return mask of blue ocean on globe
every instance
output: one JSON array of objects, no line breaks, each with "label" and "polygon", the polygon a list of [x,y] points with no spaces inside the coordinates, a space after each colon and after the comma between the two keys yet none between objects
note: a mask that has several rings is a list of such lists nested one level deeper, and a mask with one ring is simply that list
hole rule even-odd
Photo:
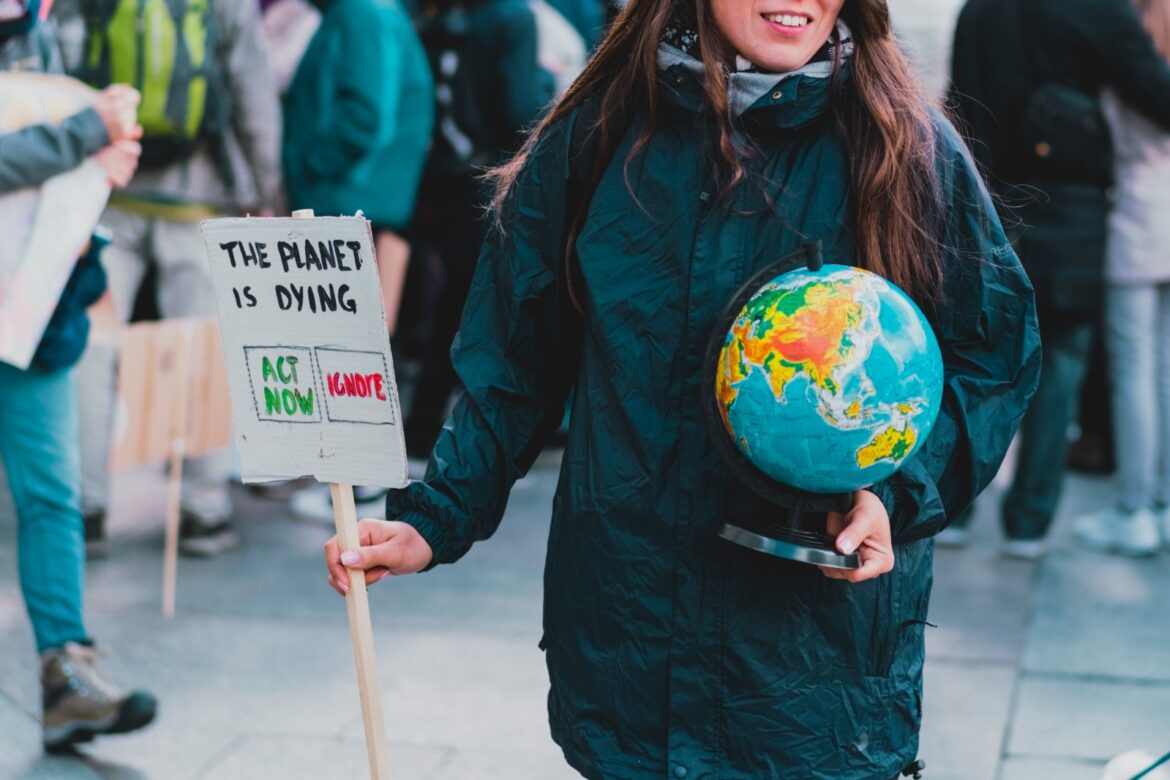
[{"label": "blue ocean on globe", "polygon": [[944,372],[938,342],[924,315],[907,295],[879,275],[844,265],[825,265],[815,270],[802,268],[779,275],[763,285],[744,306],[728,332],[719,357],[715,391],[726,428],[740,450],[763,473],[782,485],[814,493],[844,493],[867,486],[893,475],[923,446],[935,422],[942,399]]}]

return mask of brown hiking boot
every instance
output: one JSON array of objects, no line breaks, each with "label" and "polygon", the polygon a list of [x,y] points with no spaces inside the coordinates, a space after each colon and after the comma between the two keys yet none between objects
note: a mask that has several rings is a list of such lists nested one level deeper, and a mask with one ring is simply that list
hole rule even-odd
[{"label": "brown hiking boot", "polygon": [[92,740],[96,735],[125,733],[139,729],[150,723],[156,715],[157,702],[152,695],[142,692],[123,693],[102,676],[96,666],[97,652],[91,647],[68,642],[62,648],[46,651],[42,657],[43,739],[45,749],[50,752],[69,751],[74,745]]}]

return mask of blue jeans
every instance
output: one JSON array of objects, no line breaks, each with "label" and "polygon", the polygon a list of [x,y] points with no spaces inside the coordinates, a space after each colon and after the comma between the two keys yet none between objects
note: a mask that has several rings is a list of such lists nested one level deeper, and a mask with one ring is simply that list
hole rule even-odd
[{"label": "blue jeans", "polygon": [[1078,408],[1081,385],[1087,368],[1092,342],[1094,325],[1088,322],[1046,324],[1042,317],[1040,324],[1043,353],[1040,384],[1021,425],[1017,467],[1013,483],[1004,500],[1001,518],[1005,534],[1010,539],[1035,540],[1045,536],[1054,517],[1062,491],[1068,445],[1068,431]]},{"label": "blue jeans", "polygon": [[1170,283],[1156,285],[1108,285],[1106,295],[1106,344],[1108,348],[1118,470],[1119,506],[1129,511],[1170,503]]},{"label": "blue jeans", "polygon": [[79,499],[80,470],[78,422],[74,383],[71,370],[48,373],[21,370],[0,362],[0,457],[6,470],[17,513],[19,575],[21,587],[40,653],[68,642],[85,642],[88,638],[82,615],[82,596],[85,560],[83,530]]}]

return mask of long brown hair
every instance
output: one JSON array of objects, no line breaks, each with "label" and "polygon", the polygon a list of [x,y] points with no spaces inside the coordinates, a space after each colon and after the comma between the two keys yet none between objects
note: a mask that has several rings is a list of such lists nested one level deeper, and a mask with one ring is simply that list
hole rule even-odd
[{"label": "long brown hair", "polygon": [[1170,59],[1170,0],[1134,0],[1134,4],[1137,8],[1142,18],[1145,27],[1159,52],[1165,57]]},{"label": "long brown hair", "polygon": [[[839,93],[834,100],[834,112],[848,158],[859,265],[885,277],[930,308],[940,299],[942,270],[937,231],[941,209],[935,162],[935,135],[926,96],[892,34],[886,0],[845,0],[840,16],[851,28],[854,44],[851,79],[834,78]],[[718,150],[727,190],[746,179],[746,163],[733,141],[733,119],[728,107],[726,67],[731,51],[713,23],[709,0],[630,0],[575,83],[532,133],[517,156],[491,174],[497,186],[493,205],[496,215],[528,157],[549,127],[564,119],[590,96],[600,95],[594,176],[599,178],[635,114],[644,116],[644,127],[625,160],[627,164],[649,141],[655,129],[658,96],[657,59],[659,45],[677,2],[695,2],[707,101],[720,129]],[[579,232],[581,215],[569,215],[578,221],[568,227],[571,237]]]}]

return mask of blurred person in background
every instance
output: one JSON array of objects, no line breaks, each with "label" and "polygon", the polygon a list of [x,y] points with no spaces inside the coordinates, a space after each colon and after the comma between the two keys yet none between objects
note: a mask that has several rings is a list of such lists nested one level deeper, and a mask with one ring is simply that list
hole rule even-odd
[{"label": "blurred person in background", "polygon": [[[406,9],[395,0],[312,0],[322,14],[320,26],[307,49],[284,100],[283,164],[290,208],[312,208],[318,216],[352,215],[361,210],[372,223],[387,326],[394,333],[411,249],[403,236],[414,214],[417,191],[432,138],[435,102],[434,89],[429,63]],[[292,508],[300,515],[333,519],[328,485],[310,485],[292,496]],[[355,498],[360,506],[383,500],[385,489],[355,487]]]},{"label": "blurred person in background", "polygon": [[260,0],[269,57],[269,62],[278,91],[283,95],[287,92],[302,58],[320,23],[320,12],[307,0]]},{"label": "blurred person in background", "polygon": [[[80,485],[78,421],[73,367],[84,348],[89,328],[86,307],[100,296],[107,282],[98,259],[104,239],[95,236],[74,269],[27,371],[0,362],[0,461],[5,469],[16,509],[20,584],[41,658],[44,747],[51,751],[65,751],[100,734],[124,733],[144,727],[155,717],[156,701],[149,693],[120,691],[97,667],[95,648],[84,623],[83,604],[85,558],[79,494]],[[139,158],[138,92],[126,86],[112,86],[100,92],[93,106],[66,118],[59,125],[39,124],[0,136],[0,193],[36,186],[81,164],[95,154],[114,187],[124,187],[132,176]],[[40,23],[41,0],[0,0],[0,71],[62,73],[61,59],[51,26]]]},{"label": "blurred person in background", "polygon": [[1101,320],[1094,323],[1094,339],[1086,369],[1086,376],[1081,389],[1075,424],[1076,437],[1070,442],[1066,464],[1069,471],[1086,474],[1107,476],[1113,474],[1115,469],[1114,436],[1109,386],[1109,368]]},{"label": "blurred person in background", "polygon": [[[1044,348],[1041,385],[1021,429],[1016,474],[1002,505],[1006,555],[1035,559],[1046,551],[1045,539],[1061,494],[1068,437],[1092,344],[1094,324],[1101,315],[1105,249],[1113,170],[1110,135],[1097,97],[1103,87],[1111,87],[1125,104],[1164,127],[1170,127],[1170,67],[1154,46],[1128,0],[969,0],[962,10],[955,33],[952,66],[952,102],[979,164],[1005,208],[1013,209],[1007,220],[1017,250],[1035,286]],[[967,515],[940,537],[940,543],[965,543]]]},{"label": "blurred person in background", "polygon": [[416,22],[435,81],[435,130],[430,154],[424,174],[413,232],[415,239],[431,247],[440,258],[445,276],[433,314],[428,343],[405,423],[407,449],[413,458],[426,458],[441,430],[457,380],[449,354],[486,229],[484,209],[491,192],[481,179],[485,170],[502,162],[521,145],[523,131],[536,120],[555,94],[553,77],[539,66],[536,20],[526,0],[439,0],[424,5]]},{"label": "blurred person in background", "polygon": [[[163,317],[215,316],[215,300],[199,221],[244,212],[270,214],[280,192],[280,104],[269,66],[258,4],[250,0],[59,0],[53,12],[63,30],[67,68],[91,84],[133,83],[145,96],[138,115],[144,127],[142,164],[130,185],[113,199],[102,221],[114,231],[114,242],[102,256],[119,318],[128,321],[137,291],[151,265],[157,272],[157,303]],[[104,540],[109,497],[108,453],[117,357],[112,348],[92,344],[78,369],[90,391],[81,397],[83,501],[88,541]],[[198,556],[214,556],[237,545],[229,492],[230,452],[189,459],[183,467],[181,553]]]},{"label": "blurred person in background", "polygon": [[318,216],[352,215],[361,210],[373,225],[375,246],[388,328],[393,333],[409,256],[409,247],[402,235],[413,217],[417,191],[430,143],[434,121],[434,89],[427,58],[405,9],[395,0],[312,0],[322,14],[320,26],[307,49],[284,100],[284,135],[282,157],[290,208],[314,210]]},{"label": "blurred person in background", "polygon": [[602,38],[606,24],[606,5],[605,0],[540,0],[551,6],[563,16],[574,28],[583,39],[587,49],[592,50]]},{"label": "blurred person in background", "polygon": [[533,12],[537,28],[538,56],[538,65],[552,76],[555,85],[554,97],[558,98],[564,94],[584,69],[591,47],[577,29],[552,5],[546,0],[528,0],[529,6]]},{"label": "blurred person in background", "polygon": [[[1079,517],[1074,521],[1074,539],[1094,549],[1137,555],[1154,554],[1164,539],[1170,542],[1170,128],[1158,125],[1129,105],[1115,87],[1106,87],[1101,100],[1114,144],[1114,174],[1116,201],[1109,216],[1105,274],[1105,342],[1108,351],[1119,487],[1112,505],[1099,512]],[[1133,0],[1161,56],[1170,60],[1170,0]]]}]

